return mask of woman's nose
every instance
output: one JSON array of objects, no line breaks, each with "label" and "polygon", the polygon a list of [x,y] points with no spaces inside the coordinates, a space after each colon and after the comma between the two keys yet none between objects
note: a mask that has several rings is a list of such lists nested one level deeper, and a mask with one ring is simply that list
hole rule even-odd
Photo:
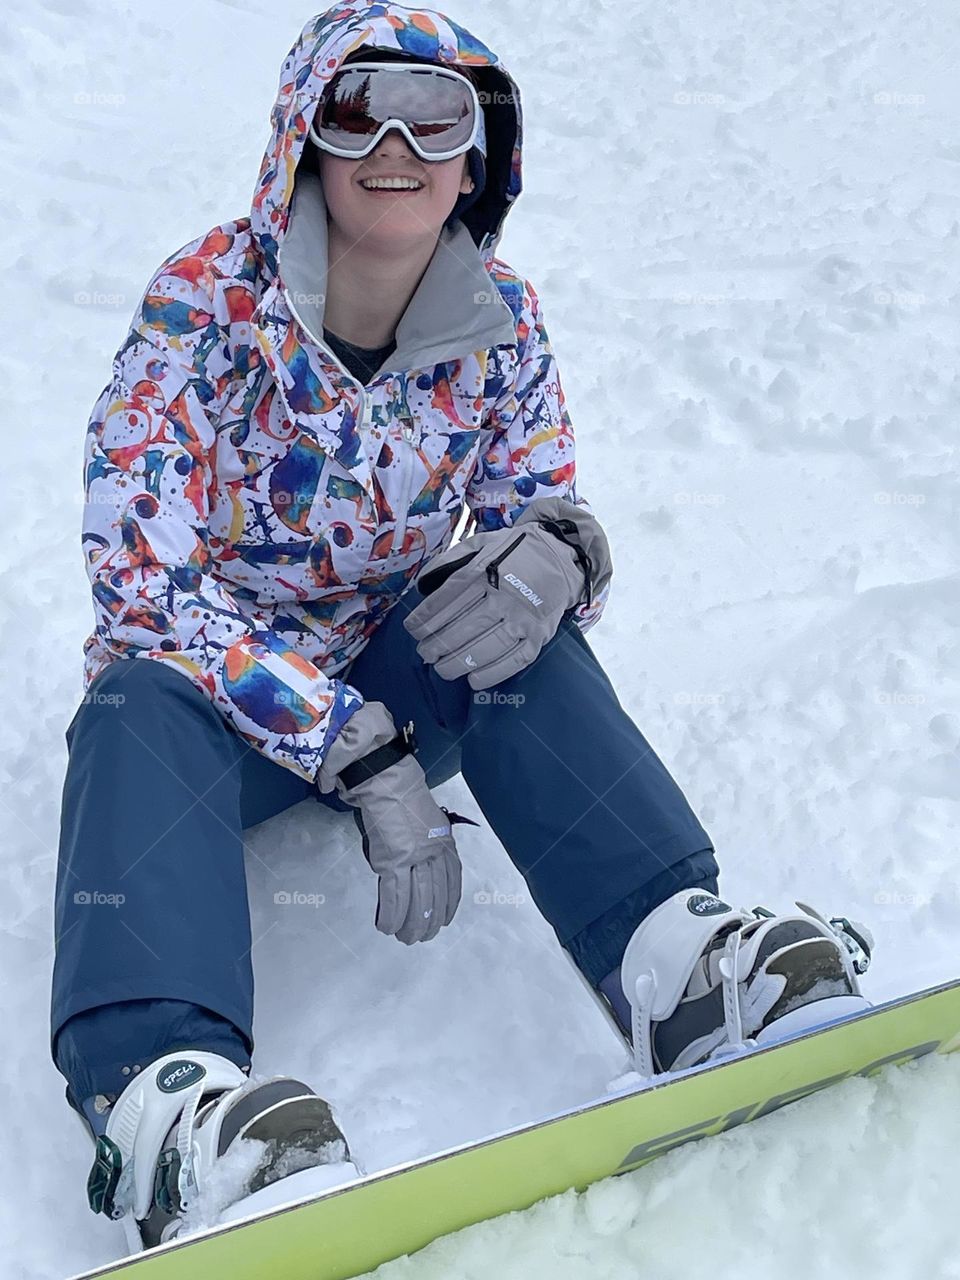
[{"label": "woman's nose", "polygon": [[387,156],[414,156],[408,142],[399,129],[393,128],[388,131],[380,141],[376,148],[376,154]]}]

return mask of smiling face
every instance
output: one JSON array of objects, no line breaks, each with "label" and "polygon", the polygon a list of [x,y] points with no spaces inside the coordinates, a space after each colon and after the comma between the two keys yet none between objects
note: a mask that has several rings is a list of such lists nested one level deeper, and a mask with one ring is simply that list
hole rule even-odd
[{"label": "smiling face", "polygon": [[[329,217],[342,238],[350,243],[366,242],[371,249],[392,251],[401,254],[418,244],[436,241],[460,194],[473,190],[466,154],[444,161],[423,161],[415,154],[399,130],[391,129],[368,156],[354,160],[319,151],[320,175]],[[373,179],[402,178],[420,185],[415,189],[368,189]]]}]

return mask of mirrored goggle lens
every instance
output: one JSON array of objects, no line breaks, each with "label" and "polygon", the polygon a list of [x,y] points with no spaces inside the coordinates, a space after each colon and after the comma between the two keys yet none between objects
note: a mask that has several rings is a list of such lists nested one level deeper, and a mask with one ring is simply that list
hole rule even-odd
[{"label": "mirrored goggle lens", "polygon": [[347,68],[336,76],[326,88],[313,126],[321,140],[344,150],[361,153],[387,120],[402,119],[424,152],[448,152],[468,142],[474,127],[474,102],[468,85],[464,80],[414,68],[361,70]]}]

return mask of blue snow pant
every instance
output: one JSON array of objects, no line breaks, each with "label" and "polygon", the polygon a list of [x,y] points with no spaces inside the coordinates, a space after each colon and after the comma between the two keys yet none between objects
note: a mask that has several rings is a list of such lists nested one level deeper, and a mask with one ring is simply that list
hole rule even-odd
[{"label": "blue snow pant", "polygon": [[[246,1067],[253,1049],[251,935],[241,832],[309,797],[340,811],[353,812],[335,793],[323,797],[309,782],[251,749],[182,673],[151,659],[115,661],[95,678],[67,731],[69,762],[64,788],[56,897],[51,1049],[74,1108],[96,1093],[118,1094],[129,1081],[131,1068],[180,1048],[208,1049]],[[523,876],[533,900],[593,987],[619,965],[628,938],[646,914],[679,889],[701,885],[716,891],[718,870],[710,840],[672,777],[624,710],[586,639],[569,617],[531,665],[489,691],[472,691],[465,677],[447,682],[420,659],[401,619],[423,599],[414,585],[403,595],[342,677],[367,699],[384,702],[398,726],[415,721],[419,758],[431,788],[460,772],[484,817]],[[323,858],[321,830],[316,857]]]}]

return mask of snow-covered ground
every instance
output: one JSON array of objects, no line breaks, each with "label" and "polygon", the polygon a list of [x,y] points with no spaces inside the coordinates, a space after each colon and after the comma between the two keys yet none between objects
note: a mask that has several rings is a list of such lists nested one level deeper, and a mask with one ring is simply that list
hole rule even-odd
[{"label": "snow-covered ground", "polygon": [[[870,922],[879,945],[867,992],[879,999],[959,974],[960,488],[957,477],[960,33],[952,0],[924,4],[676,0],[636,7],[608,0],[450,0],[445,9],[501,52],[525,92],[527,184],[499,252],[538,287],[578,435],[581,489],[608,528],[617,566],[611,605],[590,639],[626,706],[681,782],[717,843],[726,898],[786,907],[796,898]],[[0,151],[4,164],[4,534],[0,944],[2,996],[0,1238],[5,1276],[57,1278],[111,1259],[118,1236],[84,1204],[90,1145],[67,1108],[46,1046],[53,889],[64,730],[80,695],[80,648],[92,618],[78,540],[81,432],[144,284],[162,258],[202,230],[248,209],[281,59],[310,11],[287,0],[19,1],[0,42]],[[255,831],[249,864],[257,987],[257,1070],[297,1073],[335,1103],[357,1153],[371,1171],[601,1095],[625,1058],[488,829],[457,828],[467,879],[458,920],[428,947],[406,949],[372,929],[375,885],[356,848],[352,822],[303,807]],[[383,1278],[710,1276],[960,1277],[953,1212],[960,1171],[960,1062],[942,1059],[843,1087],[625,1177],[453,1237],[382,1270]],[[325,895],[323,908],[275,906],[282,888]],[[467,789],[453,779],[441,801],[478,817]]]}]

